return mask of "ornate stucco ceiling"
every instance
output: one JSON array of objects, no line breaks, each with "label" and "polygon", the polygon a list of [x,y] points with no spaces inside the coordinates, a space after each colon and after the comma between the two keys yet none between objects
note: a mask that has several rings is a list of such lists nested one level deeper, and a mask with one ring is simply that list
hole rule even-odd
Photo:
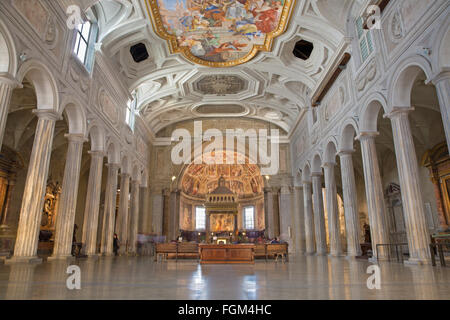
[{"label": "ornate stucco ceiling", "polygon": [[247,82],[238,75],[227,75],[217,74],[215,75],[205,75],[195,82],[193,86],[194,90],[204,95],[224,95],[237,94],[243,91],[246,87]]},{"label": "ornate stucco ceiling", "polygon": [[[214,117],[228,116],[226,106],[239,105],[244,110],[241,116],[273,123],[289,133],[294,129],[305,109],[310,106],[311,95],[315,92],[333,63],[348,44],[348,40],[345,36],[347,27],[347,19],[365,0],[297,0],[292,10],[292,14],[285,32],[273,40],[271,51],[260,52],[251,60],[243,64],[227,68],[216,68],[201,66],[189,60],[181,53],[172,53],[167,41],[155,32],[148,12],[146,0],[85,0],[91,7],[94,15],[98,18],[99,29],[99,40],[102,52],[112,58],[130,92],[136,90],[140,114],[152,134],[156,135],[161,129],[178,122],[199,118],[201,114],[198,108],[203,105],[224,106],[224,112],[209,113]],[[301,40],[306,40],[314,44],[314,49],[308,60],[301,60],[293,55],[294,45]],[[130,54],[130,47],[140,43],[145,44],[150,58],[139,63],[134,62]],[[210,83],[199,87],[203,79],[212,79]]]}]

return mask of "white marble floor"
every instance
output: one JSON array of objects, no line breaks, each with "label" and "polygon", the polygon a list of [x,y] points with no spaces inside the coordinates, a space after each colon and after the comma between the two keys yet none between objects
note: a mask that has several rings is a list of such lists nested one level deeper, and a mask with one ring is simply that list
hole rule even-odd
[{"label": "white marble floor", "polygon": [[161,262],[157,263],[148,257],[132,257],[102,258],[95,260],[85,259],[72,262],[81,268],[81,290],[67,290],[66,281],[69,275],[65,272],[69,263],[51,262],[35,265],[24,264],[8,265],[0,265],[0,299],[226,299],[289,299],[450,299],[450,268],[423,266],[407,266],[397,263],[380,263],[381,277],[381,290],[369,290],[366,283],[370,275],[366,273],[369,263],[365,261],[331,257],[301,257],[292,257],[289,263],[257,261],[255,265],[210,265],[200,266],[194,260]]}]

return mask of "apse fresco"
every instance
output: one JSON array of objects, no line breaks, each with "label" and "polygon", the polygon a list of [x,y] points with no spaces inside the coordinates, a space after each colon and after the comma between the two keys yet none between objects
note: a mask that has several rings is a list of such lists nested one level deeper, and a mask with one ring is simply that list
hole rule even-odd
[{"label": "apse fresco", "polygon": [[182,52],[189,60],[202,65],[221,67],[231,66],[243,63],[254,57],[258,51],[270,51],[273,38],[284,32],[291,9],[294,0],[147,0],[153,20],[155,31],[163,38],[169,41],[172,52]]},{"label": "apse fresco", "polygon": [[[189,165],[184,174],[181,183],[181,188],[184,193],[191,196],[200,197],[204,197],[218,187],[218,181],[221,176],[225,177],[226,182],[225,186],[234,193],[241,196],[254,196],[263,192],[263,181],[258,166],[253,164],[209,164],[204,163],[200,164],[193,164]],[[233,153],[224,153],[224,159],[233,157]],[[235,155],[238,159],[242,159],[236,152]]]}]

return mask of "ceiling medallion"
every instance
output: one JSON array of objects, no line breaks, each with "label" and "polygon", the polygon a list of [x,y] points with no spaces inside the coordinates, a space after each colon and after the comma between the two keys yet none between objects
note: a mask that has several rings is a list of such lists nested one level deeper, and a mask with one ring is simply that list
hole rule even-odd
[{"label": "ceiling medallion", "polygon": [[197,64],[210,67],[230,67],[242,64],[251,60],[260,51],[271,51],[273,39],[282,34],[286,29],[295,0],[146,0],[147,6],[154,30],[162,38],[167,40],[171,53],[181,53],[189,60]]},{"label": "ceiling medallion", "polygon": [[194,90],[199,92],[205,95],[226,95],[237,94],[241,92],[246,89],[246,81],[239,77],[234,75],[208,75],[201,78],[194,83]]}]

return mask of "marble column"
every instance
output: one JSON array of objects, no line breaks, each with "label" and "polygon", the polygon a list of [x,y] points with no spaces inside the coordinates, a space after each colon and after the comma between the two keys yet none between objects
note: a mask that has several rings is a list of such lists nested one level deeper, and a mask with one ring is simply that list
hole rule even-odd
[{"label": "marble column", "polygon": [[179,190],[175,190],[170,192],[169,199],[169,212],[168,223],[169,221],[168,230],[168,239],[169,241],[177,239],[179,231],[179,226],[180,204],[180,192]]},{"label": "marble column", "polygon": [[56,221],[55,236],[53,254],[49,259],[66,259],[71,257],[75,217],[79,183],[81,165],[81,161],[83,145],[86,139],[83,134],[68,134],[66,136],[68,140],[68,148],[61,194]]},{"label": "marble column", "polygon": [[121,244],[119,252],[122,254],[128,251],[130,245],[128,242],[129,216],[130,184],[130,174],[126,173],[123,173],[119,176],[121,177],[120,181],[119,208],[116,225],[115,229]]},{"label": "marble column", "polygon": [[152,218],[150,214],[149,213],[149,200],[150,198],[149,193],[149,189],[150,188],[141,186],[139,194],[140,196],[139,214],[140,218],[140,226],[139,230],[146,234],[148,233],[152,233]]},{"label": "marble column", "polygon": [[446,136],[447,146],[450,151],[450,70],[444,70],[432,81],[435,86],[439,102],[441,113],[442,120]]},{"label": "marble column", "polygon": [[279,213],[280,235],[280,239],[289,243],[290,250],[295,249],[295,248],[292,242],[292,235],[293,234],[289,235],[289,227],[292,233],[292,214],[291,210],[292,202],[292,191],[291,193],[292,188],[289,186],[282,186],[280,190]]},{"label": "marble column", "polygon": [[418,163],[408,115],[412,108],[394,108],[392,112],[386,116],[391,120],[400,183],[402,202],[410,256],[408,263],[430,263],[429,234],[425,216],[425,212],[422,194]]},{"label": "marble column", "polygon": [[330,255],[334,256],[338,256],[342,255],[342,246],[340,236],[340,231],[339,214],[337,200],[337,190],[335,178],[335,169],[336,163],[332,162],[328,162],[323,165],[324,169],[325,183],[326,198],[328,218],[328,225],[330,244]]},{"label": "marble column", "polygon": [[275,236],[274,221],[274,197],[273,192],[271,188],[267,188],[265,194],[266,194],[267,202],[267,211],[266,229],[267,237],[272,240]]},{"label": "marble column", "polygon": [[370,227],[373,252],[373,257],[380,259],[386,258],[388,256],[389,250],[384,247],[380,247],[377,258],[376,244],[385,244],[390,243],[390,240],[387,225],[386,209],[380,172],[375,142],[375,137],[379,134],[376,132],[363,132],[357,137],[360,141],[361,145],[365,183],[366,195]]},{"label": "marble column", "polygon": [[96,256],[97,244],[97,236],[99,221],[99,213],[101,189],[103,168],[104,151],[90,151],[91,160],[86,198],[86,201],[84,215],[82,239],[83,247],[83,253],[89,257]]},{"label": "marble column", "polygon": [[138,231],[139,209],[139,194],[140,188],[139,186],[140,182],[133,180],[131,183],[131,187],[130,220],[130,224],[128,240],[129,245],[128,249],[128,253],[133,254],[137,254],[136,247],[137,235]]},{"label": "marble column", "polygon": [[37,256],[37,252],[39,233],[42,215],[42,210],[44,203],[44,197],[49,168],[56,121],[60,119],[60,115],[52,110],[36,110],[35,113],[38,117],[33,146],[28,166],[28,171],[24,189],[14,252],[14,256],[5,262],[36,261],[41,261]]},{"label": "marble column", "polygon": [[360,244],[360,225],[357,204],[357,194],[355,178],[352,155],[354,151],[342,151],[339,153],[340,159],[343,194],[344,209],[345,215],[347,239],[347,257],[353,257],[359,256],[362,254]]},{"label": "marble column", "polygon": [[268,188],[264,188],[264,227],[265,237],[268,237],[268,223],[269,219],[268,214]]},{"label": "marble column", "polygon": [[[108,164],[108,174],[106,187],[105,194],[105,201],[103,219],[103,223],[101,243],[100,253],[104,255],[113,255],[113,242],[115,222],[116,207],[117,195],[117,187],[118,173],[120,166],[119,164]],[[124,245],[122,243],[121,247]]]},{"label": "marble column", "polygon": [[311,255],[315,253],[315,240],[314,217],[312,205],[312,185],[310,181],[303,181],[303,186],[304,208],[304,214],[305,236],[306,254]]},{"label": "marble column", "polygon": [[152,227],[154,232],[160,237],[163,233],[163,215],[164,199],[163,195],[162,190],[159,190],[152,195]]},{"label": "marble column", "polygon": [[274,199],[273,219],[274,226],[273,228],[275,237],[279,237],[281,232],[280,227],[280,208],[281,192],[281,188],[275,188],[273,193]]},{"label": "marble column", "polygon": [[317,255],[324,255],[327,253],[326,232],[324,217],[324,209],[322,187],[322,173],[311,173],[312,181],[313,195],[314,219],[315,231],[316,247],[316,251]]},{"label": "marble column", "polygon": [[293,204],[294,212],[293,210],[295,236],[294,237],[295,241],[296,253],[304,255],[305,251],[305,226],[304,222],[305,222],[303,202],[303,192],[302,187],[296,186],[298,187],[294,187]]},{"label": "marble column", "polygon": [[165,188],[161,191],[163,192],[162,223],[162,233],[166,238],[167,241],[170,241],[170,193],[170,189],[166,188]]},{"label": "marble column", "polygon": [[2,74],[0,77],[0,150],[1,150],[7,119],[9,113],[10,105],[12,94],[14,89],[22,86],[18,81],[8,74]]}]

